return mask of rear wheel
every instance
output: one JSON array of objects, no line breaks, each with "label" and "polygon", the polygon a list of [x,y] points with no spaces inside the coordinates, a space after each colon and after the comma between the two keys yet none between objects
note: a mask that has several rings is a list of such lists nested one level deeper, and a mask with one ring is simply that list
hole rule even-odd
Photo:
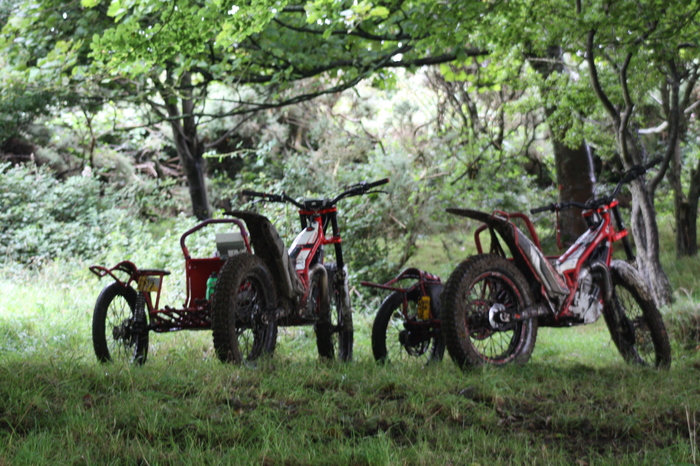
[{"label": "rear wheel", "polygon": [[352,360],[353,338],[352,310],[350,304],[346,275],[344,271],[338,271],[335,263],[324,264],[328,275],[330,302],[330,311],[321,315],[315,326],[318,352],[320,357],[332,360],[336,358],[341,361],[348,361]]},{"label": "rear wheel", "polygon": [[498,316],[504,314],[514,314],[520,312],[532,304],[532,299],[526,282],[520,271],[511,263],[500,256],[486,254],[471,257],[460,264],[453,272],[447,282],[442,297],[441,322],[448,352],[457,365],[465,369],[486,364],[501,365],[513,362],[523,364],[527,362],[534,348],[537,332],[537,320],[532,319],[507,323],[500,322]]},{"label": "rear wheel", "polygon": [[[422,295],[419,288],[406,294],[397,291],[390,294],[382,303],[373,322],[372,333],[372,347],[374,358],[379,362],[413,361],[423,364],[441,361],[444,354],[445,346],[444,339],[440,328],[431,327],[429,321],[419,321],[417,312],[418,303]],[[406,299],[406,307],[404,315],[404,295]]]},{"label": "rear wheel", "polygon": [[214,347],[218,358],[224,362],[240,363],[244,361],[252,361],[265,354],[273,354],[276,343],[277,328],[273,313],[270,311],[276,301],[272,279],[269,270],[260,258],[251,254],[243,253],[229,258],[220,270],[212,300],[212,324]]},{"label": "rear wheel", "polygon": [[613,341],[624,359],[627,363],[662,368],[669,368],[671,363],[671,351],[667,333],[660,313],[648,293],[641,279],[632,266],[622,261],[614,261],[611,268],[613,288],[612,301],[604,306],[604,317]]},{"label": "rear wheel", "polygon": [[137,299],[137,292],[132,288],[121,284],[116,281],[106,286],[99,295],[94,308],[92,324],[92,340],[95,353],[99,361],[103,363],[117,361],[142,364],[146,361],[149,337],[143,299]]}]

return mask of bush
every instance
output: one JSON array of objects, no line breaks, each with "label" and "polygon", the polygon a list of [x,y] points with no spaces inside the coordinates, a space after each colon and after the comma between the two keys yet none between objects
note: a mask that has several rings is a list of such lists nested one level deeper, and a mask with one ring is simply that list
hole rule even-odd
[{"label": "bush", "polygon": [[56,258],[87,258],[100,257],[109,247],[109,243],[115,231],[120,231],[128,237],[137,237],[142,234],[143,225],[135,219],[139,213],[122,193],[100,183],[96,178],[89,176],[76,176],[63,181],[55,179],[48,168],[31,165],[12,167],[7,164],[0,166],[0,260],[35,264]]}]

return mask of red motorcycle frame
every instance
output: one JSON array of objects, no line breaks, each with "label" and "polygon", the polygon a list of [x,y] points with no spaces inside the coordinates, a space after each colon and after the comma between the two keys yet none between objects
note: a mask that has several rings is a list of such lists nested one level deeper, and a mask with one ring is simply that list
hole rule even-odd
[{"label": "red motorcycle frame", "polygon": [[[252,251],[248,233],[242,221],[235,219],[211,219],[202,222],[185,232],[179,240],[185,261],[186,283],[186,299],[183,308],[159,307],[163,280],[171,272],[164,270],[140,269],[130,261],[123,261],[111,268],[94,265],[88,269],[100,278],[110,276],[114,281],[104,288],[97,299],[93,315],[92,330],[93,345],[97,358],[102,362],[108,362],[114,359],[121,359],[142,364],[146,361],[148,348],[148,336],[150,331],[161,333],[182,330],[202,330],[211,329],[211,303],[207,282],[218,273],[232,252]],[[217,257],[193,258],[186,244],[187,238],[195,232],[214,224],[230,224],[238,231],[217,236]]]},{"label": "red motorcycle frame", "polygon": [[[242,195],[270,202],[289,203],[299,208],[301,230],[287,251],[273,224],[266,217],[251,211],[233,211],[228,214],[245,221],[250,233],[251,250],[237,255],[228,260],[220,272],[212,302],[212,325],[215,351],[220,360],[227,362],[239,362],[253,359],[261,353],[273,353],[276,344],[277,326],[314,325],[318,352],[321,357],[346,361],[352,358],[353,336],[352,313],[349,296],[347,274],[338,224],[336,204],[342,199],[381,191],[371,190],[388,182],[388,178],[379,181],[357,183],[333,198],[296,200],[283,193],[279,195],[246,190]],[[239,339],[241,331],[252,331],[254,354],[241,351]],[[334,247],[335,262],[325,263],[324,246]]]},{"label": "red motorcycle frame", "polygon": [[[450,213],[475,219],[483,223],[475,232],[475,242],[479,254],[464,261],[454,270],[447,282],[442,297],[442,324],[448,350],[455,363],[464,368],[484,364],[526,363],[534,349],[538,326],[558,327],[593,323],[603,314],[613,340],[626,362],[668,367],[671,361],[670,346],[661,316],[636,270],[627,262],[613,259],[613,243],[622,240],[629,262],[634,258],[628,236],[620,215],[617,197],[623,185],[640,177],[658,160],[646,166],[637,166],[626,172],[611,195],[585,203],[567,202],[534,209],[530,213],[549,211],[555,212],[572,207],[581,208],[589,228],[565,253],[557,257],[546,257],[542,252],[534,226],[526,214],[495,211],[490,214],[467,209],[446,209]],[[486,255],[479,236],[488,229],[490,235],[490,250]],[[518,218],[525,223],[529,238],[512,222]]]}]

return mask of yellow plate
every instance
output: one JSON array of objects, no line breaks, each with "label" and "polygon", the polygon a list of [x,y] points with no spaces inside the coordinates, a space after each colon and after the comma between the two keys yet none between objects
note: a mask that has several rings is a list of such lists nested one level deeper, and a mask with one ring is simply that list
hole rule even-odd
[{"label": "yellow plate", "polygon": [[430,296],[421,296],[418,302],[418,306],[417,313],[420,320],[430,320]]},{"label": "yellow plate", "polygon": [[138,279],[138,290],[144,292],[155,292],[159,291],[161,284],[161,277],[155,276],[143,276]]}]

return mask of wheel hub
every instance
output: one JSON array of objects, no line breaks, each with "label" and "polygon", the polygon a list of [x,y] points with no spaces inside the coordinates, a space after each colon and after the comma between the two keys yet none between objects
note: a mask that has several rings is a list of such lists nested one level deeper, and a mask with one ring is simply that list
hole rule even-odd
[{"label": "wheel hub", "polygon": [[128,319],[123,321],[120,325],[113,327],[112,332],[113,339],[116,341],[122,341],[128,345],[133,344],[135,340],[136,333],[134,327],[132,319]]},{"label": "wheel hub", "polygon": [[489,323],[492,329],[497,331],[499,330],[503,330],[509,323],[504,317],[506,310],[505,306],[500,303],[496,303],[490,307],[489,312]]},{"label": "wheel hub", "polygon": [[419,356],[425,353],[428,349],[431,337],[429,329],[424,329],[405,329],[399,332],[399,342],[411,356]]}]

